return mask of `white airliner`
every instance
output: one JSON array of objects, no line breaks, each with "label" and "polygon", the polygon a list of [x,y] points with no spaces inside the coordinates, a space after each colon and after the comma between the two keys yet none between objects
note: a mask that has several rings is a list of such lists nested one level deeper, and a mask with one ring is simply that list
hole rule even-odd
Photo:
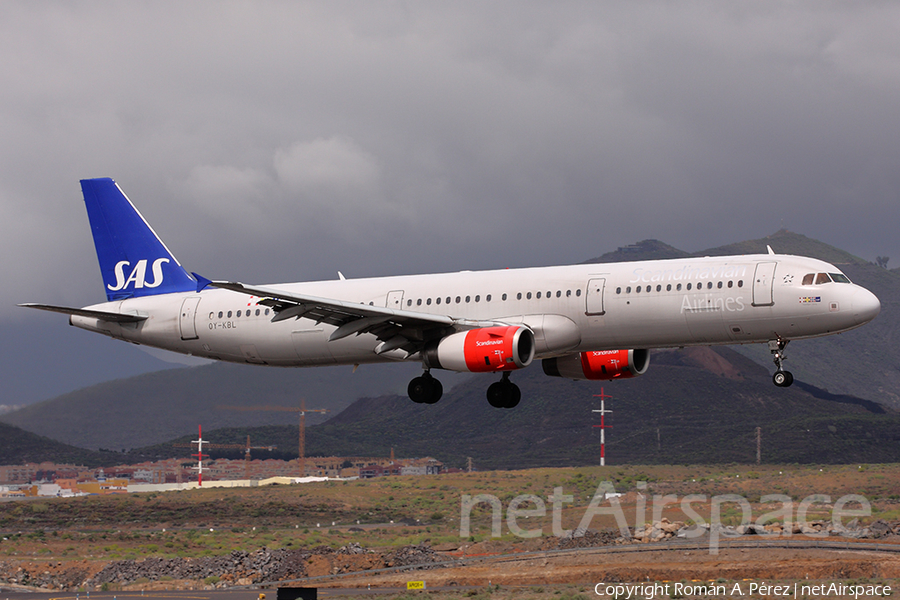
[{"label": "white airliner", "polygon": [[774,254],[746,255],[436,274],[263,285],[211,280],[186,272],[112,179],[81,180],[108,301],[81,309],[29,303],[24,306],[69,314],[69,324],[118,339],[217,360],[286,367],[412,361],[421,362],[425,372],[411,381],[407,390],[412,401],[431,404],[441,399],[442,385],[431,373],[432,369],[499,374],[500,378],[486,392],[491,406],[512,408],[522,395],[509,374],[540,359],[546,375],[575,379],[607,380],[637,376],[648,370],[650,348],[724,344],[768,343],[776,366],[773,383],[786,388],[794,378],[781,366],[788,341],[849,331],[870,321],[880,312],[880,301],[869,291],[852,283],[837,267],[816,259]]}]

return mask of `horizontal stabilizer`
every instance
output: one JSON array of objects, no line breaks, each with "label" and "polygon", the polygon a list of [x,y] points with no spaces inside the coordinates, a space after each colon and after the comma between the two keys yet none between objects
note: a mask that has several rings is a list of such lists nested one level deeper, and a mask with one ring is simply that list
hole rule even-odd
[{"label": "horizontal stabilizer", "polygon": [[32,308],[65,314],[94,318],[110,322],[121,323],[137,323],[145,320],[149,317],[137,315],[117,313],[102,311],[33,303],[23,303],[17,305],[23,307]]}]

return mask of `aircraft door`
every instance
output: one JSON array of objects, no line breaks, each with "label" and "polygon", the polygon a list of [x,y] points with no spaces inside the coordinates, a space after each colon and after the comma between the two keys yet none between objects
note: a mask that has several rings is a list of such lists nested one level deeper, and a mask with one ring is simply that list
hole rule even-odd
[{"label": "aircraft door", "polygon": [[606,278],[593,278],[588,281],[586,292],[586,315],[601,315],[605,314],[604,297]]},{"label": "aircraft door", "polygon": [[397,290],[393,291],[390,291],[387,296],[386,305],[387,308],[396,309],[402,309],[402,303],[404,294],[404,290]]},{"label": "aircraft door", "polygon": [[180,322],[181,340],[193,340],[199,337],[196,330],[196,323],[195,323],[198,306],[201,299],[200,297],[187,297],[183,302],[181,309]]},{"label": "aircraft door", "polygon": [[777,262],[762,262],[757,264],[754,277],[752,306],[772,306],[774,302],[773,296],[774,274]]}]

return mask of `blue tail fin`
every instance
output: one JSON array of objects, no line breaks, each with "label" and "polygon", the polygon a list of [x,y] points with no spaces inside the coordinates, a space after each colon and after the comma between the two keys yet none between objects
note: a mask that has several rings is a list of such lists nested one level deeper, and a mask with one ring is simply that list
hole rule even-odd
[{"label": "blue tail fin", "polygon": [[80,180],[108,301],[136,297],[196,290],[196,281],[185,271],[114,181],[108,178]]}]

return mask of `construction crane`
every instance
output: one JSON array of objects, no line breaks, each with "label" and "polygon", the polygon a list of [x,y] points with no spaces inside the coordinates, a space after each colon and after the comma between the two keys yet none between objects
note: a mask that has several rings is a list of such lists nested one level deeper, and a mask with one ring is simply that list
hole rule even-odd
[{"label": "construction crane", "polygon": [[330,411],[326,409],[307,409],[305,406],[305,400],[301,399],[299,408],[269,405],[263,406],[218,406],[217,408],[224,410],[251,411],[284,412],[295,412],[299,413],[299,467],[300,477],[304,477],[306,473],[305,464],[305,421],[306,413],[319,413],[324,414]]},{"label": "construction crane", "polygon": [[[249,468],[251,457],[251,450],[262,450],[273,451],[278,447],[273,445],[267,446],[251,446],[250,437],[248,434],[246,444],[218,444],[212,443],[202,440],[200,451],[204,446],[208,449],[236,449],[245,451],[244,463],[244,473],[245,479],[249,479]],[[188,443],[176,443],[172,445],[175,447],[188,447],[192,448],[194,444],[198,444],[199,440]]]}]

